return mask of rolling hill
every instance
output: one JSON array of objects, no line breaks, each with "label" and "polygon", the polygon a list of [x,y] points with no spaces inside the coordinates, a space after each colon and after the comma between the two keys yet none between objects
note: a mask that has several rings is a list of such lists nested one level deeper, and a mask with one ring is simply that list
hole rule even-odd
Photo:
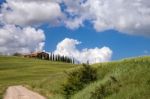
[{"label": "rolling hill", "polygon": [[[94,83],[89,84],[81,90],[72,96],[71,99],[101,99],[94,96],[98,95],[102,95],[102,99],[149,99],[150,95],[150,57],[139,57],[137,58],[126,59],[114,62],[102,63],[92,65],[93,67],[97,69],[97,73],[98,77],[97,81],[93,82]],[[12,57],[0,56],[0,98],[2,98],[5,91],[8,86],[13,85],[23,85],[28,88],[38,92],[45,96],[49,99],[64,99],[62,94],[61,93],[61,86],[64,81],[66,77],[64,71],[69,71],[79,67],[77,65],[58,62],[54,62],[50,61],[34,59],[18,57]]]},{"label": "rolling hill", "polygon": [[[1,99],[3,95],[5,90],[8,86],[15,85],[24,85],[29,88],[31,88],[36,91],[40,92],[42,94],[46,95],[47,97],[51,96],[50,93],[51,92],[55,93],[55,90],[58,90],[59,86],[59,83],[61,83],[64,76],[64,74],[63,72],[76,66],[77,65],[64,63],[59,62],[55,62],[43,60],[27,58],[18,57],[2,56],[0,58],[0,99]],[[56,82],[58,83],[55,83]]]},{"label": "rolling hill", "polygon": [[[150,99],[150,57],[140,57],[138,58],[134,58],[121,60],[121,61],[105,63],[98,64],[94,65],[97,69],[98,73],[98,80],[95,82],[89,85],[85,88],[73,96],[72,99],[79,99],[80,96],[80,99],[96,99],[91,97],[91,93],[95,92],[94,93],[94,95],[102,94],[102,92],[97,92],[100,91],[104,91],[103,93],[105,94],[102,99],[143,99]],[[97,99],[101,99],[102,98],[96,98]],[[102,88],[103,86],[103,90]]]}]

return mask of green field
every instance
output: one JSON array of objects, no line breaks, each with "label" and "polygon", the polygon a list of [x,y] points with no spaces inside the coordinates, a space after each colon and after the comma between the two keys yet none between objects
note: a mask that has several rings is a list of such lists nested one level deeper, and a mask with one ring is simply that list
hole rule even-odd
[{"label": "green field", "polygon": [[[0,59],[0,99],[2,98],[5,91],[8,86],[13,85],[23,85],[27,87],[32,90],[36,91],[47,97],[49,98],[47,99],[64,99],[62,94],[61,96],[61,86],[64,81],[66,77],[64,71],[69,71],[79,66],[71,64],[57,62],[53,62],[44,60],[33,59],[17,57],[11,57],[1,56]],[[93,65],[92,66],[97,69],[98,76],[98,80],[88,85],[83,89],[78,92],[71,97],[71,99],[91,99],[91,92],[95,92],[96,88],[97,88],[102,85],[107,85],[106,83],[112,79],[111,77],[115,78],[119,87],[115,85],[110,85],[114,87],[113,88],[119,90],[115,92],[115,91],[110,94],[104,96],[103,98],[106,99],[150,99],[150,57],[141,57],[137,58],[127,59],[115,62],[102,63]],[[107,86],[110,90],[112,87]]]},{"label": "green field", "polygon": [[[135,58],[122,60],[117,62],[104,63],[93,65],[97,68],[98,72],[98,80],[95,82],[89,85],[85,88],[73,96],[72,99],[91,99],[91,92],[92,92],[98,87],[102,85],[107,85],[106,87],[110,90],[114,87],[118,88],[118,92],[113,92],[112,94],[108,95],[106,95],[105,99],[150,99],[150,57],[141,57],[139,58]],[[118,81],[116,82],[120,85],[119,87],[113,84],[109,86],[106,83],[111,80],[111,77],[113,77]]]},{"label": "green field", "polygon": [[19,57],[9,57],[1,56],[0,59],[0,99],[1,99],[4,93],[4,91],[8,86],[13,85],[24,85],[30,88],[43,94],[48,97],[52,96],[52,94],[55,94],[59,88],[59,83],[63,82],[64,76],[64,71],[65,71],[74,67],[78,67],[76,65],[64,63],[47,61],[45,60],[32,59]]}]

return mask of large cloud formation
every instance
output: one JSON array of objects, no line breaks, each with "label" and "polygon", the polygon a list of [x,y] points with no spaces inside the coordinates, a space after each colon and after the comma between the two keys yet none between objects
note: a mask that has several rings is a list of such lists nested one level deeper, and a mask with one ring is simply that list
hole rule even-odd
[{"label": "large cloud formation", "polygon": [[[15,46],[12,50],[12,46],[16,45],[16,49],[19,49],[20,52],[28,52],[33,50],[42,48],[43,47],[38,48],[41,43],[44,39],[44,35],[43,30],[34,28],[44,24],[55,25],[64,25],[68,28],[72,29],[76,29],[80,27],[84,27],[85,20],[89,22],[94,25],[93,26],[94,29],[99,32],[107,30],[112,29],[116,30],[122,33],[130,34],[131,35],[135,35],[150,36],[150,1],[148,0],[6,0],[6,2],[0,5],[0,32],[1,30],[0,37],[0,52],[8,53],[10,50],[10,53],[15,52]],[[17,36],[24,40],[29,40],[31,44],[30,45],[28,41],[26,45],[20,40],[13,37],[17,37]],[[87,51],[82,51],[83,55],[90,52],[92,50],[98,50],[96,49],[87,49]],[[41,38],[37,38],[37,34],[38,35],[42,35]],[[27,30],[29,34],[27,35],[26,32]],[[9,36],[5,34],[9,34],[11,36]],[[31,38],[36,38],[32,40]],[[32,37],[28,35],[32,35]],[[24,35],[26,36],[21,36]],[[105,49],[108,47],[104,48]]]},{"label": "large cloud formation", "polygon": [[63,17],[63,14],[61,13],[61,9],[59,5],[55,0],[55,2],[47,0],[6,0],[6,2],[1,5],[0,6],[0,54],[12,54],[16,52],[23,53],[29,53],[33,51],[42,51],[44,46],[45,36],[44,31],[41,29],[36,29],[32,26],[37,26],[42,24],[43,23],[51,23],[54,25],[59,23],[59,17]]},{"label": "large cloud formation", "polygon": [[44,43],[45,38],[44,31],[40,29],[37,29],[30,27],[23,28],[17,27],[13,25],[6,25],[1,28],[0,29],[0,54],[10,55],[17,52],[22,53],[28,53],[34,51],[41,51],[43,49]]},{"label": "large cloud formation", "polygon": [[2,21],[3,19],[4,23],[11,24],[19,25],[21,26],[34,25],[38,25],[43,23],[47,23],[58,24],[59,22],[59,18],[64,16],[63,15],[61,12],[61,9],[58,3],[48,0],[6,0],[7,3],[4,3],[2,6],[2,11],[1,9],[2,14],[1,19]]},{"label": "large cloud formation", "polygon": [[20,25],[22,26],[27,25],[35,25],[45,23],[45,22],[50,24],[51,25],[59,24],[62,23],[67,27],[71,29],[75,29],[84,26],[84,21],[88,21],[93,24],[93,28],[97,31],[99,32],[104,31],[110,29],[114,29],[123,33],[129,34],[132,35],[150,35],[150,5],[150,1],[148,0],[6,0],[6,3],[3,4],[1,10],[0,19],[5,22],[4,23]]},{"label": "large cloud formation", "polygon": [[150,35],[150,1],[148,0],[76,0],[72,2],[71,0],[64,0],[65,3],[67,7],[65,11],[72,17],[68,19],[70,20],[66,20],[66,26],[72,29],[75,28],[77,28],[84,25],[84,21],[88,20],[89,21],[93,24],[93,26],[96,30],[100,32],[106,30],[110,29],[114,29],[123,33],[125,33],[133,35]]},{"label": "large cloud formation", "polygon": [[78,50],[76,46],[82,42],[79,42],[78,40],[67,38],[66,37],[63,41],[59,42],[55,51],[53,52],[56,54],[62,55],[70,57],[74,57],[77,60],[82,63],[86,63],[88,60],[90,64],[95,63],[110,61],[112,55],[112,51],[111,49],[107,47],[97,48],[97,47],[93,49],[84,49],[80,50],[82,51]]}]

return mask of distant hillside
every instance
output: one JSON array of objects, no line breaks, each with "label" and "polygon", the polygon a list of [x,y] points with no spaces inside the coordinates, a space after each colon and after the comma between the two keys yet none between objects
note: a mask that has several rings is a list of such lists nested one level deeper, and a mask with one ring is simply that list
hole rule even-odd
[{"label": "distant hillside", "polygon": [[[71,99],[150,99],[150,57],[138,57],[140,58],[135,58],[127,59],[115,62],[101,63],[92,65],[93,67],[97,69],[98,75],[98,80],[88,85],[83,89],[71,97]],[[0,59],[0,99],[1,99],[3,94],[4,94],[6,88],[10,85],[23,85],[29,88],[42,94],[50,99],[65,99],[61,93],[61,86],[64,81],[66,77],[64,71],[68,71],[76,69],[77,65],[69,64],[68,63],[54,62],[43,60],[34,59],[17,57],[5,57],[1,56]],[[99,96],[100,94],[102,98],[97,98],[94,96]]]}]

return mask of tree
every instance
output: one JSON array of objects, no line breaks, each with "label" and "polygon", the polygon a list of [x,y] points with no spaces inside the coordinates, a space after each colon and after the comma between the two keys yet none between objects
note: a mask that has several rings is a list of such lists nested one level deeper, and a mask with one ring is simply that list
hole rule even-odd
[{"label": "tree", "polygon": [[12,55],[14,56],[22,56],[22,54],[17,52]]},{"label": "tree", "polygon": [[52,60],[55,61],[55,55],[53,53],[52,57],[53,56]]},{"label": "tree", "polygon": [[75,62],[73,57],[72,60],[72,64],[76,63]]}]

